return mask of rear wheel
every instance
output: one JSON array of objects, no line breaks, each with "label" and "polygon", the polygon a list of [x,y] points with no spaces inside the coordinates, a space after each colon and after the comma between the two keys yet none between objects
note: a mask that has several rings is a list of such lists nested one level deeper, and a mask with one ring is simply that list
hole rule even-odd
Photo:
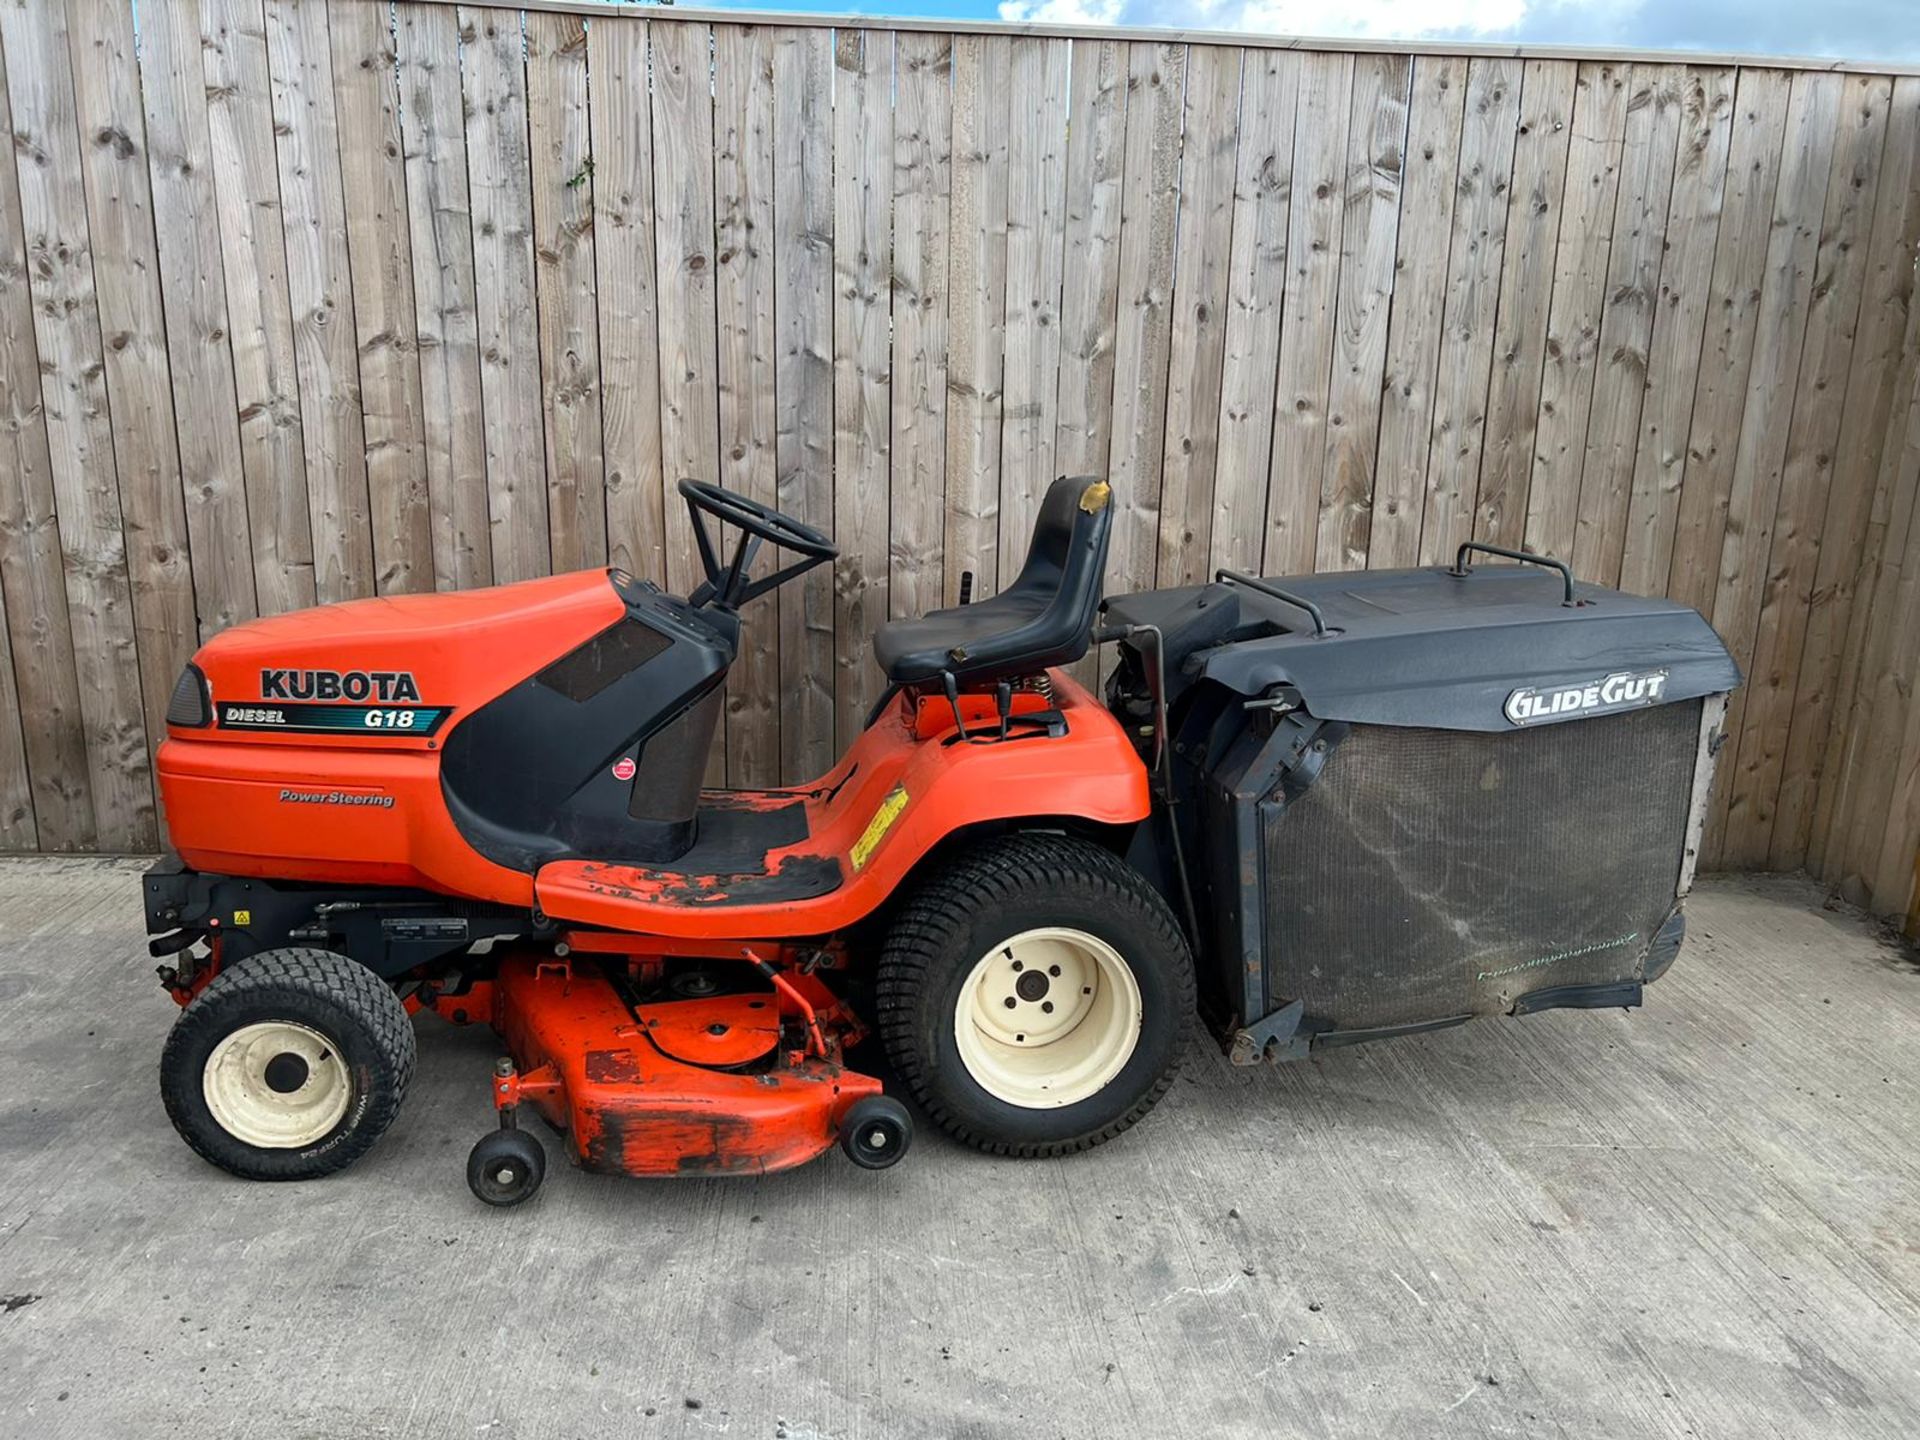
[{"label": "rear wheel", "polygon": [[892,925],[877,972],[876,1018],[887,1052],[916,1098],[942,1128],[983,1151],[1022,1156],[1052,1155],[1088,1148],[1122,1132],[1148,1112],[1172,1082],[1194,997],[1192,964],[1184,938],[1162,897],[1140,874],[1100,847],[1063,835],[1010,836],[969,853],[919,887]]},{"label": "rear wheel", "polygon": [[404,1006],[386,983],[356,962],[328,951],[302,948],[263,952],[219,973],[184,1011],[168,1037],[161,1061],[162,1094],[171,1120],[188,1145],[210,1162],[245,1179],[308,1180],[343,1168],[368,1150],[396,1117],[414,1066],[416,1040]]}]

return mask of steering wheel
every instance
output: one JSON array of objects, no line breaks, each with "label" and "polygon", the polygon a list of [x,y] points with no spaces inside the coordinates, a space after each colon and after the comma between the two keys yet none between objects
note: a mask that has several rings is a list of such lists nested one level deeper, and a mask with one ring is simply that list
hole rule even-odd
[{"label": "steering wheel", "polygon": [[[717,485],[682,478],[677,491],[686,499],[706,580],[689,599],[696,608],[714,601],[731,610],[837,555],[837,548],[827,535],[789,515]],[[769,542],[802,558],[759,581],[749,581],[747,572],[762,542]],[[730,561],[723,564],[704,519],[707,515],[742,532]]]}]

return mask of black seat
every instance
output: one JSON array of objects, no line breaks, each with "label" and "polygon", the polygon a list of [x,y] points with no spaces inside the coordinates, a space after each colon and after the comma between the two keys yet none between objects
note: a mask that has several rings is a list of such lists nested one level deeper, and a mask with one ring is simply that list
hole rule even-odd
[{"label": "black seat", "polygon": [[882,625],[873,639],[876,659],[894,685],[916,685],[950,672],[961,685],[975,685],[1073,662],[1086,653],[1099,600],[1111,528],[1110,488],[1103,480],[1063,477],[1052,484],[1043,500],[1026,560],[1013,584],[991,599]]}]

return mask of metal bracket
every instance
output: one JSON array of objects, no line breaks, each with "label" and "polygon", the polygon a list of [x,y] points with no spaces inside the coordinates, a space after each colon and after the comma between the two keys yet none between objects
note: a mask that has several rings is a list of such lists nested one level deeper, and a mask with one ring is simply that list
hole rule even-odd
[{"label": "metal bracket", "polygon": [[1253,1066],[1264,1060],[1274,1063],[1306,1057],[1311,1038],[1299,1032],[1304,1013],[1304,1001],[1296,1000],[1263,1019],[1234,1031],[1228,1058],[1235,1066]]}]

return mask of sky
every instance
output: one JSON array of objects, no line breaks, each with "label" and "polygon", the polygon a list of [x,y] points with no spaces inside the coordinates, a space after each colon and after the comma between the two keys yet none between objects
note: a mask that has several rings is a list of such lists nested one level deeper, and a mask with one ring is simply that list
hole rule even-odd
[{"label": "sky", "polygon": [[1324,37],[1529,43],[1537,45],[1587,45],[1773,55],[1823,55],[1859,60],[1920,61],[1920,0],[838,0],[688,0],[736,8],[1084,24],[1150,25]]}]

